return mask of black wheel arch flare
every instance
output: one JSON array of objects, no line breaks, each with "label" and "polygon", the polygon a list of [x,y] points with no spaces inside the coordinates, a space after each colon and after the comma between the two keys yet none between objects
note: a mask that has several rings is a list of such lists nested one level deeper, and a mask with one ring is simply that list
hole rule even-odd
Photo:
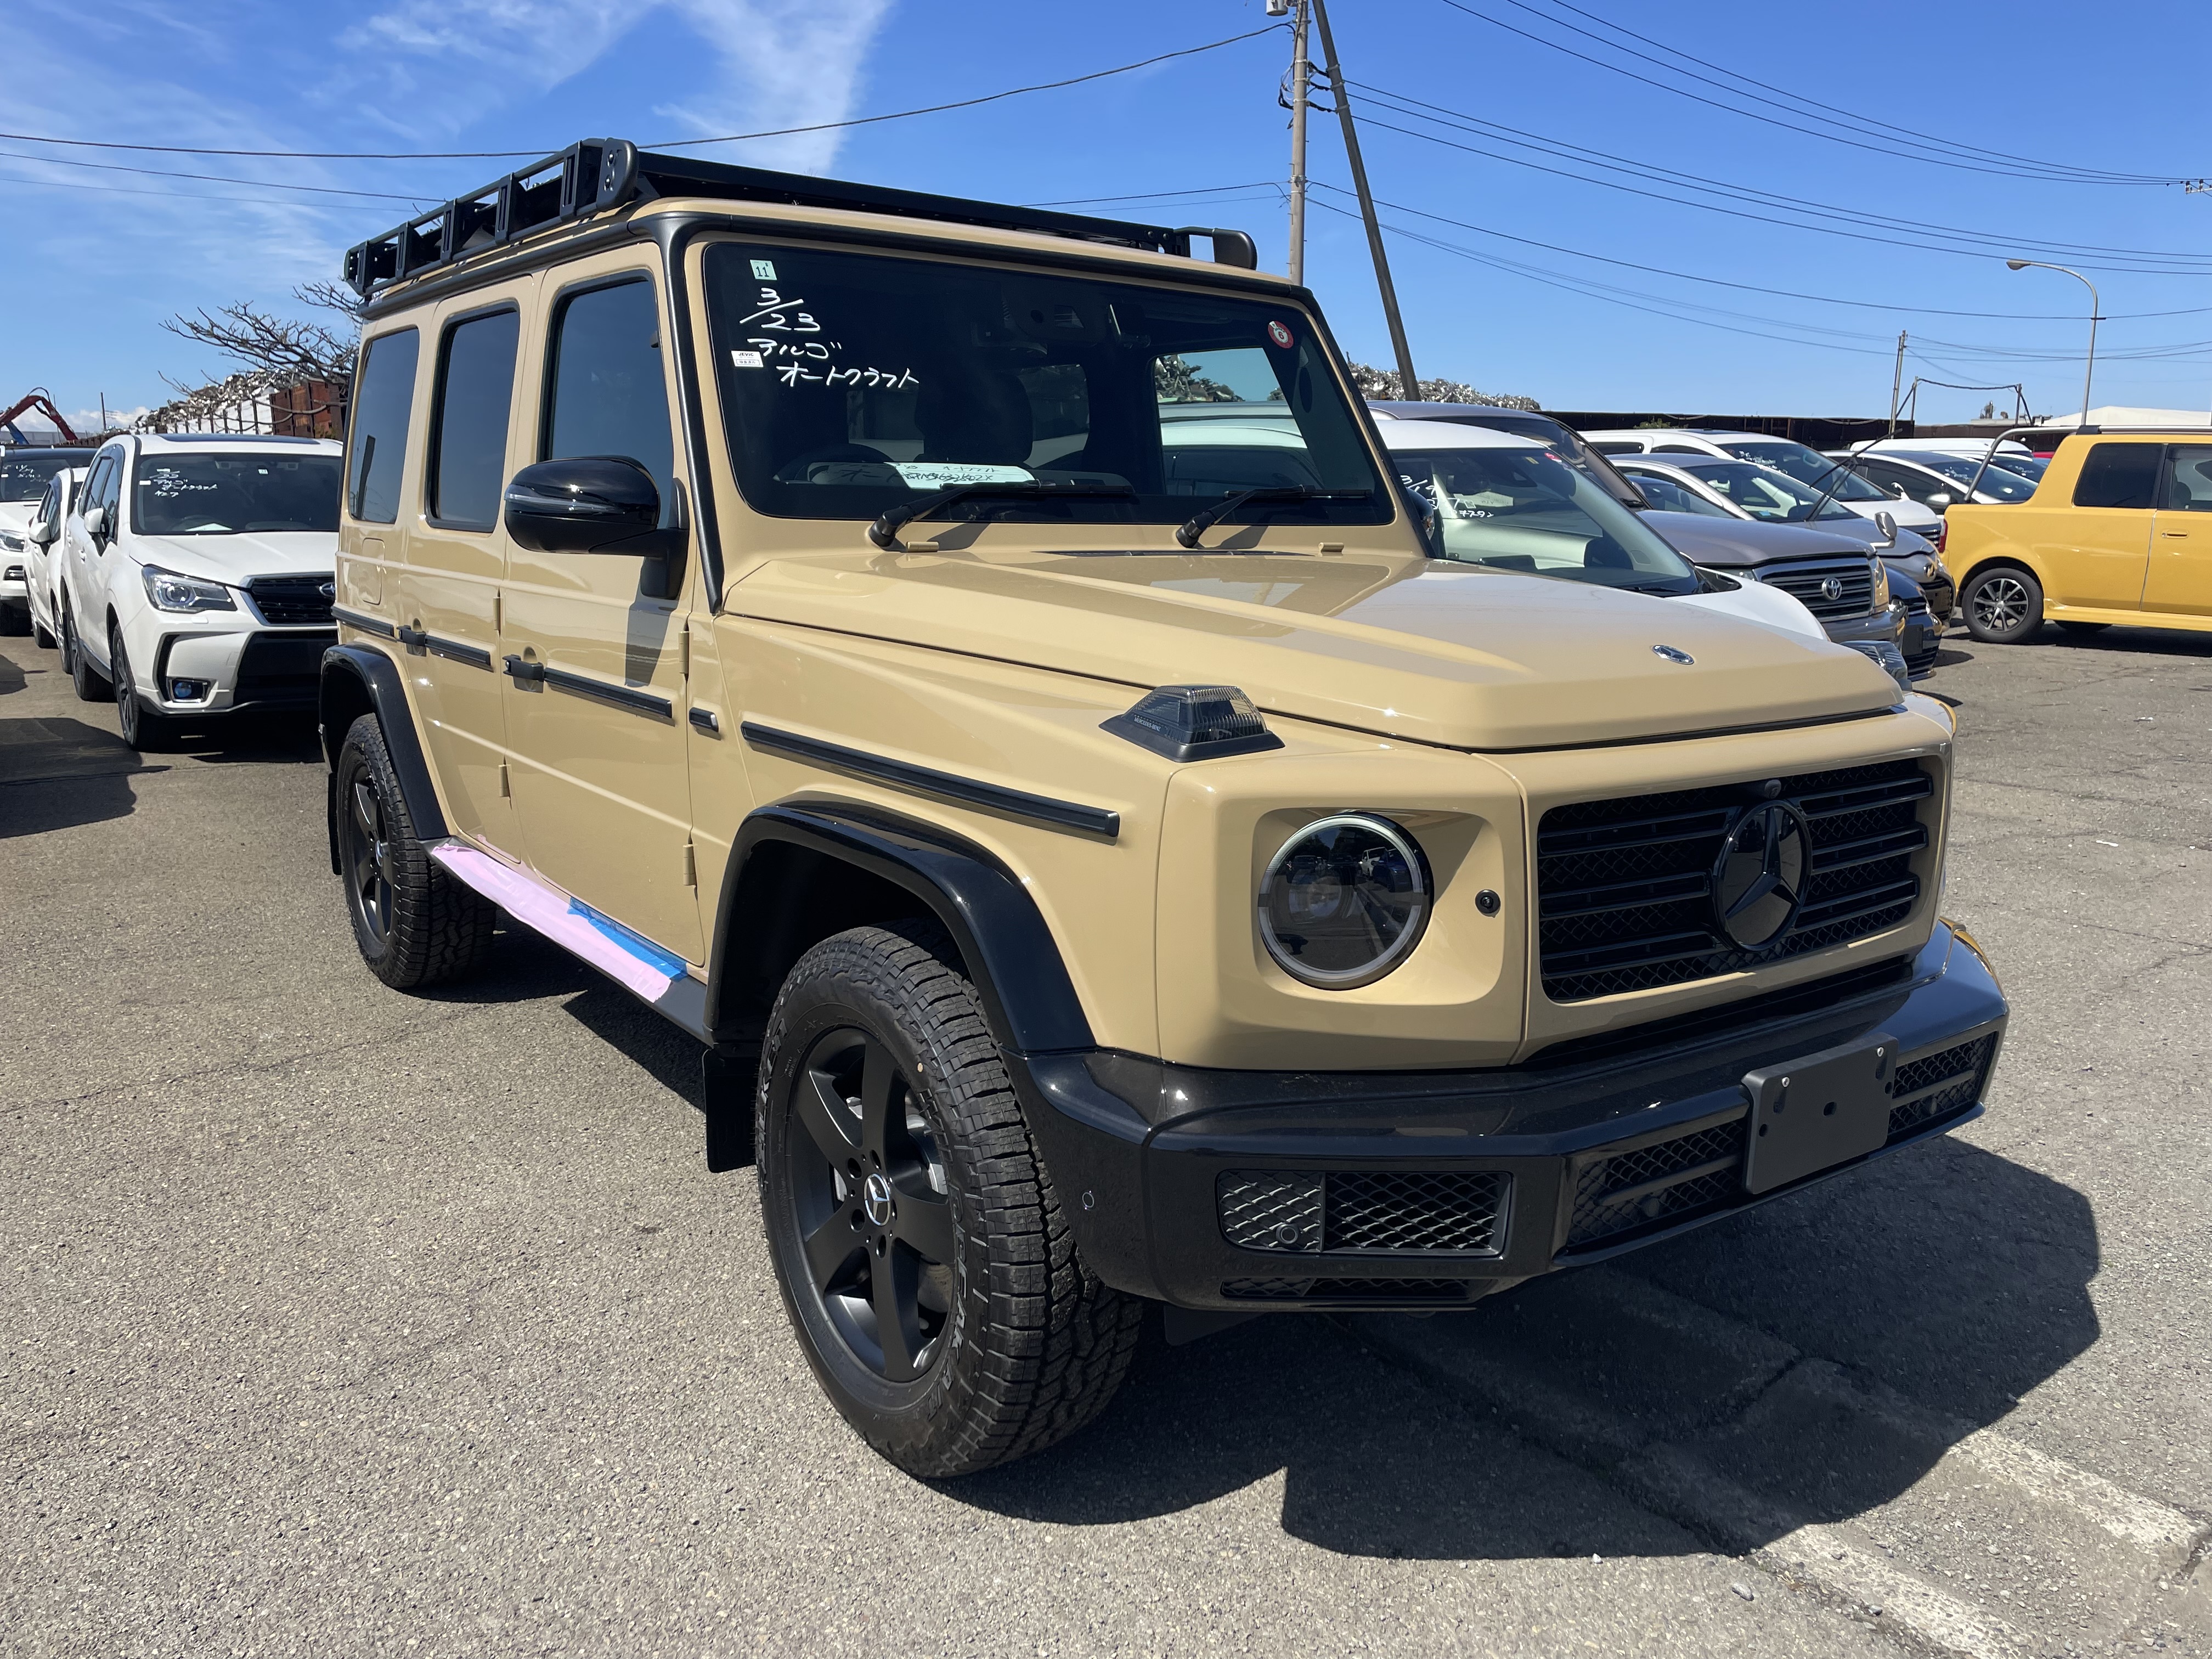
[{"label": "black wheel arch flare", "polygon": [[398,665],[382,652],[362,644],[339,644],[324,653],[318,703],[319,728],[326,762],[326,829],[333,873],[341,872],[337,832],[336,765],[347,732],[362,713],[375,714],[417,839],[426,843],[443,839],[448,833]]}]

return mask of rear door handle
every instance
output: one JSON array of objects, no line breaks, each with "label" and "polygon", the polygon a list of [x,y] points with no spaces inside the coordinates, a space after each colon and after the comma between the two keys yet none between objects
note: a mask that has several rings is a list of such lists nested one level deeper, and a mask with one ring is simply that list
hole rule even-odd
[{"label": "rear door handle", "polygon": [[505,672],[519,683],[542,683],[545,678],[545,669],[542,664],[527,660],[518,655],[510,654],[504,658]]}]

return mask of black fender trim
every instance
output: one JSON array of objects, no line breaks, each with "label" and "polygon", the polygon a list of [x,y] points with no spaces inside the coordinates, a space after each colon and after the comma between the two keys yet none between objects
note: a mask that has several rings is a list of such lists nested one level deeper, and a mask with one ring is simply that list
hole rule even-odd
[{"label": "black fender trim", "polygon": [[[362,644],[339,644],[327,648],[323,656],[318,711],[326,762],[326,820],[333,871],[337,871],[336,776],[337,759],[350,720],[338,719],[345,708],[365,698],[381,726],[386,744],[416,838],[424,843],[443,839],[449,834],[419,739],[399,667],[382,652]],[[349,681],[360,689],[349,696],[345,689]]]},{"label": "black fender trim", "polygon": [[1017,1054],[1087,1049],[1094,1046],[1091,1030],[1052,933],[1021,882],[988,852],[933,826],[844,802],[763,806],[747,816],[732,849],[720,897],[707,999],[706,1023],[717,1041],[744,1033],[745,1000],[773,1000],[775,987],[758,984],[744,969],[743,916],[770,915],[774,860],[756,856],[777,843],[805,848],[851,865],[910,893],[951,932],[979,994],[994,1036],[1002,1048]]}]

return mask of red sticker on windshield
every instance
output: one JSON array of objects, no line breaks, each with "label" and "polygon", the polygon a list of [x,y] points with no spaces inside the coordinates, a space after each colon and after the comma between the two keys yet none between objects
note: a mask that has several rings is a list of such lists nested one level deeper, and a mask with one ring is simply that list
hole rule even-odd
[{"label": "red sticker on windshield", "polygon": [[1278,348],[1289,349],[1293,344],[1293,337],[1290,329],[1279,321],[1271,321],[1267,326],[1267,331],[1271,339]]}]

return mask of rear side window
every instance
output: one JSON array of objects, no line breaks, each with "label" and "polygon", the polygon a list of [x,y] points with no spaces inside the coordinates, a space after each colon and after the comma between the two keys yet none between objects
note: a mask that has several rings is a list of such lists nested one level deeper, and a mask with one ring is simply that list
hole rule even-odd
[{"label": "rear side window", "polygon": [[2071,497],[2074,505],[2087,507],[2150,508],[2154,506],[2164,447],[2151,443],[2100,443],[2092,446]]},{"label": "rear side window", "polygon": [[651,281],[641,278],[573,294],[563,301],[554,322],[542,460],[580,456],[624,457],[638,463],[653,476],[660,496],[664,525],[673,521],[672,442],[659,347],[659,316]]},{"label": "rear side window", "polygon": [[347,498],[351,516],[367,522],[393,523],[398,515],[419,347],[419,332],[411,328],[377,337],[370,343],[361,371],[350,417]]},{"label": "rear side window", "polygon": [[2176,445],[2172,447],[2166,485],[2160,505],[2164,510],[2212,513],[2212,445]]},{"label": "rear side window", "polygon": [[519,333],[519,314],[511,309],[465,319],[450,328],[445,337],[434,410],[428,512],[431,519],[444,527],[489,531],[496,524],[503,478],[507,427]]}]

